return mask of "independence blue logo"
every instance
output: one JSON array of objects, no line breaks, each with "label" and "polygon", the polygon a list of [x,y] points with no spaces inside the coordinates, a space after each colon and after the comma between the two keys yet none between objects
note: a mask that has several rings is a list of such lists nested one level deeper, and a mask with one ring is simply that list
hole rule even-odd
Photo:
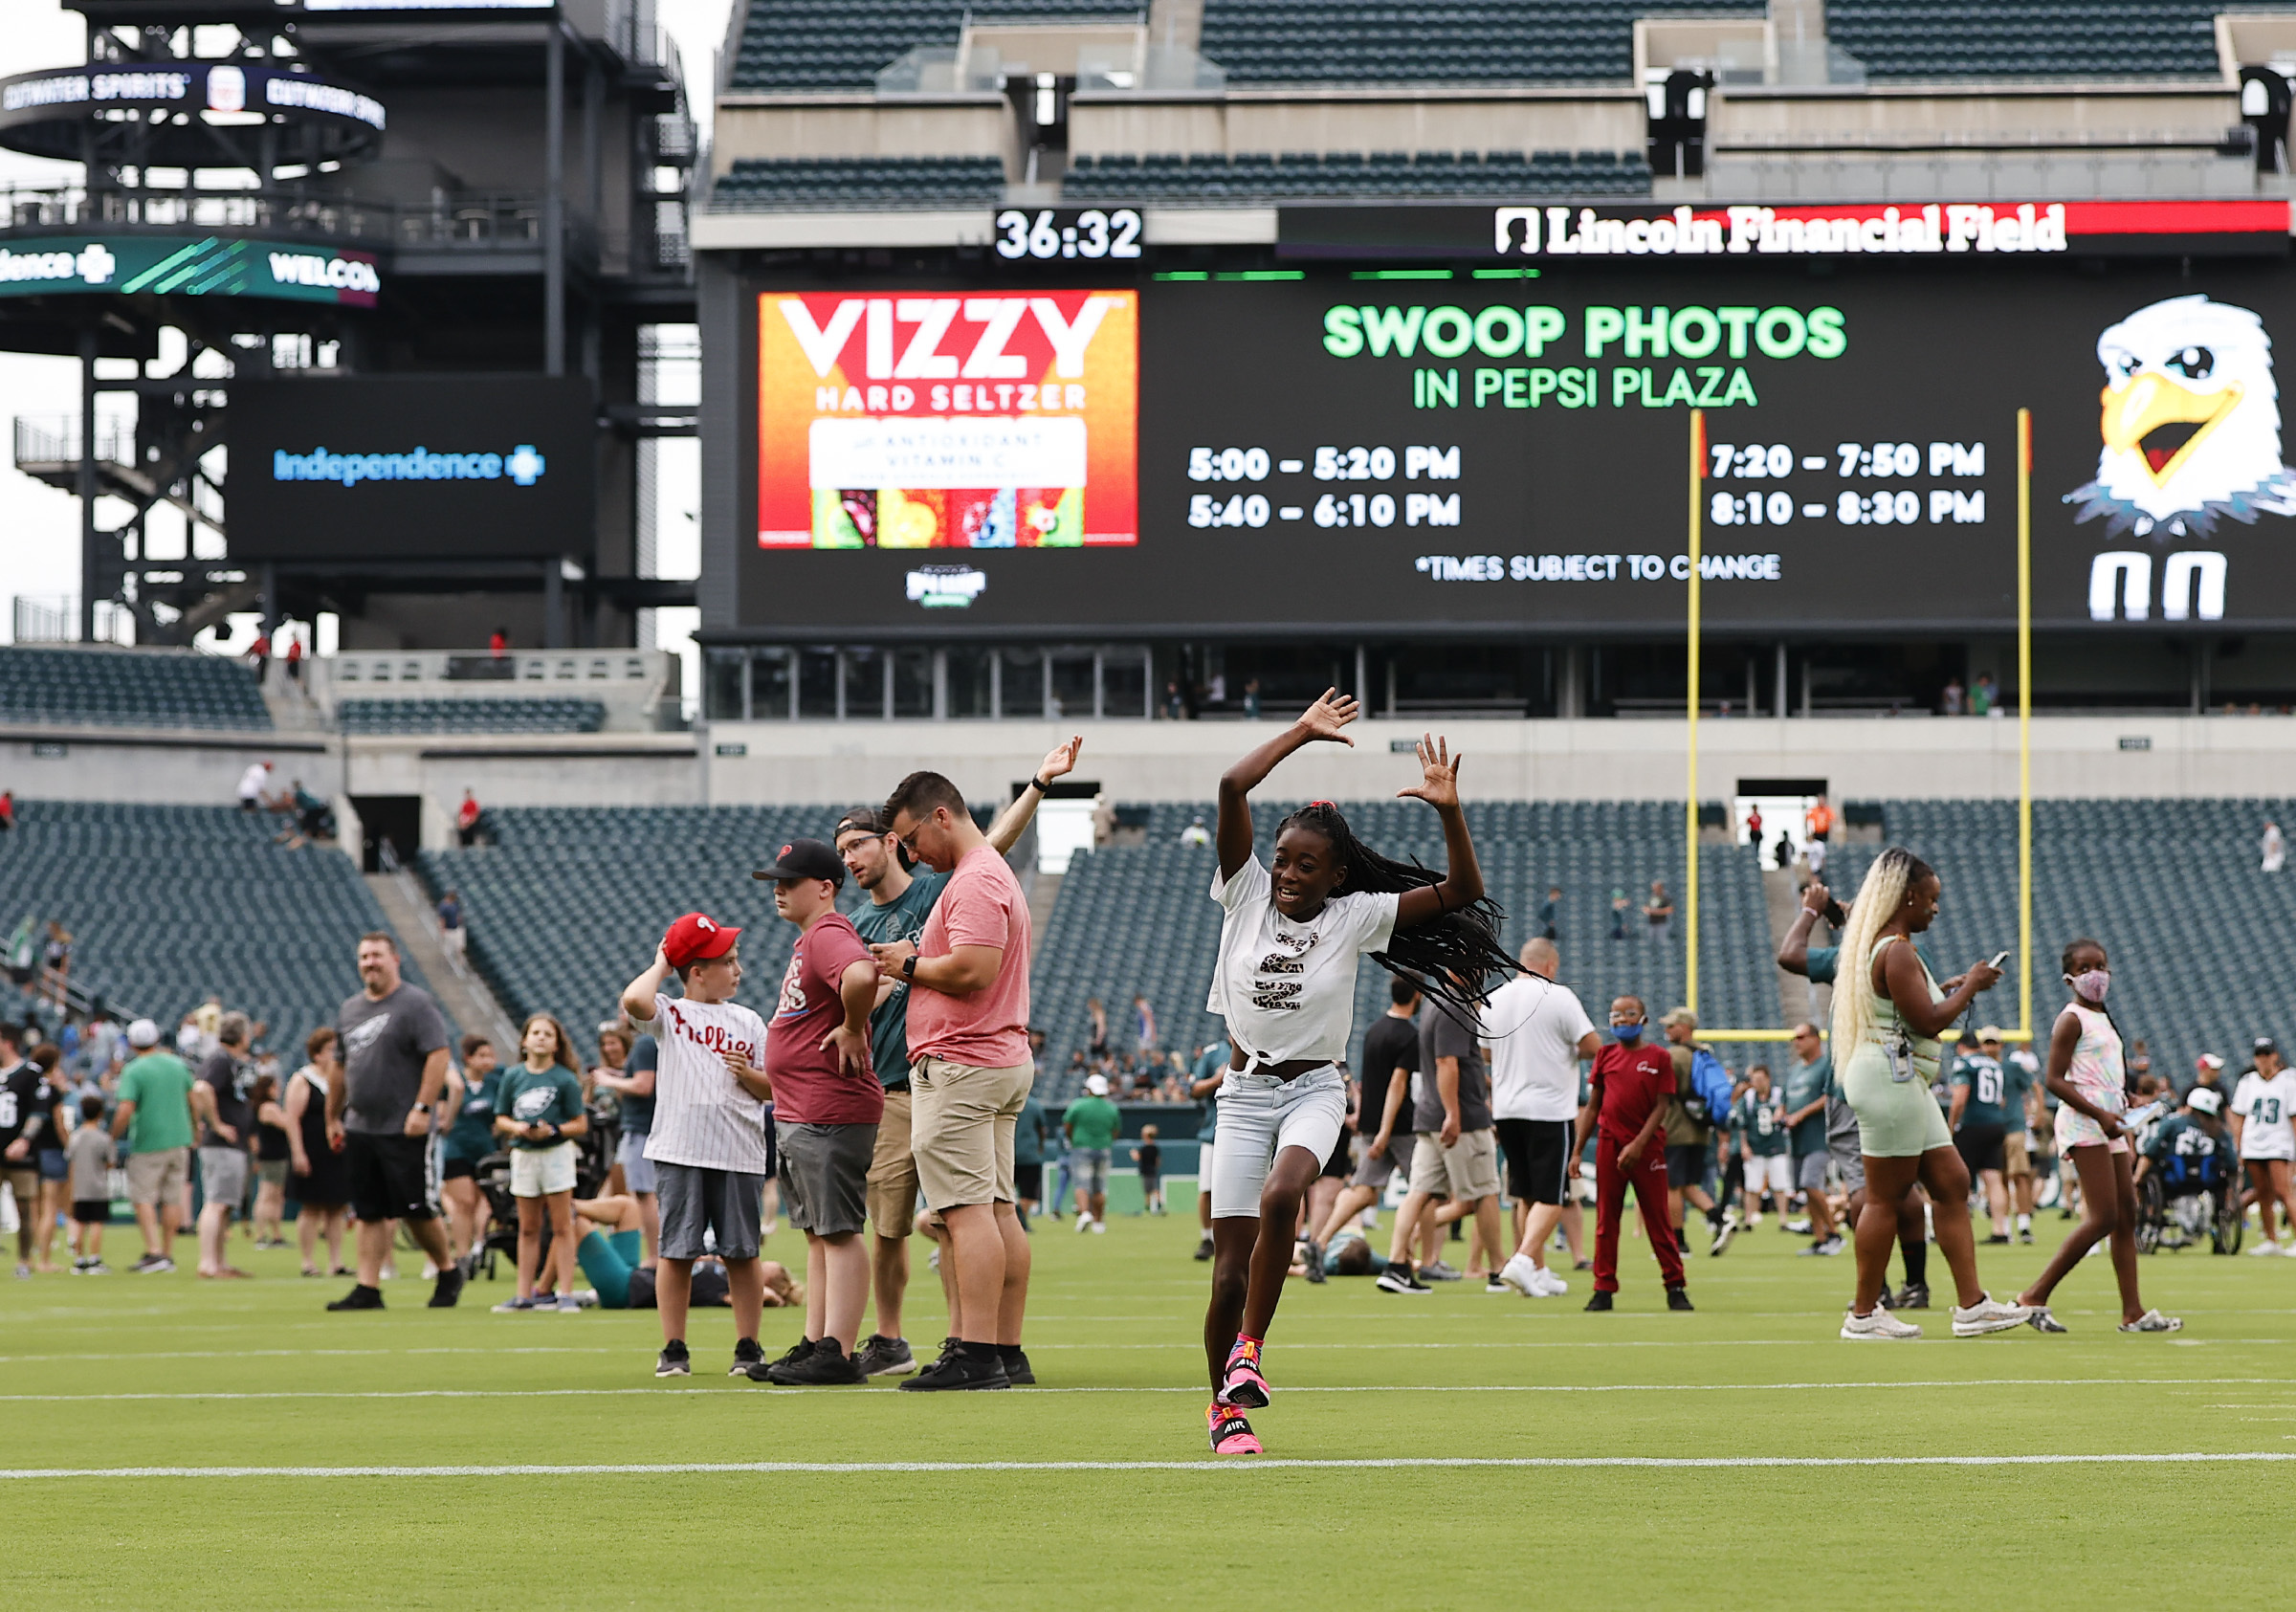
[{"label": "independence blue logo", "polygon": [[533,445],[519,444],[508,453],[436,453],[419,446],[405,453],[339,453],[319,446],[306,455],[276,449],[273,457],[274,481],[327,481],[350,488],[364,481],[511,480],[519,487],[533,487],[545,473],[546,459]]}]

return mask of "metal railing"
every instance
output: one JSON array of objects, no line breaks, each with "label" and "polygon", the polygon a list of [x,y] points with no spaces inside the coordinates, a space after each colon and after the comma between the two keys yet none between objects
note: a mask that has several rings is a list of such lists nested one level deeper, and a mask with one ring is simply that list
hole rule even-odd
[{"label": "metal railing", "polygon": [[[395,244],[425,249],[482,252],[527,250],[540,245],[543,236],[543,197],[540,191],[436,193],[429,203],[410,205],[361,200],[351,196],[272,191],[199,192],[90,192],[83,187],[0,186],[0,232],[65,229],[81,230],[208,229],[270,232],[290,236],[321,236],[349,243]],[[568,218],[568,250],[588,251],[595,238],[583,219]]]},{"label": "metal railing", "polygon": [[[12,602],[12,642],[16,644],[70,644],[79,642],[79,598],[73,594],[41,596],[14,595]],[[126,607],[110,600],[99,600],[96,612],[96,641],[125,646],[133,643],[133,616]]]},{"label": "metal railing", "polygon": [[[18,468],[75,463],[81,457],[80,422],[73,416],[17,417],[13,423],[13,461]],[[99,420],[94,456],[99,461],[130,466],[137,462],[133,426],[115,420]]]}]

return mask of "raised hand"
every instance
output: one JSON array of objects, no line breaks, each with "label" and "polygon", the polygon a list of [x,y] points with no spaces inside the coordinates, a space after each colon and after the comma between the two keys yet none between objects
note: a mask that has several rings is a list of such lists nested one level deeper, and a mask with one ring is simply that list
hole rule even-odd
[{"label": "raised hand", "polygon": [[1040,766],[1037,776],[1047,780],[1056,779],[1071,772],[1075,765],[1081,750],[1082,739],[1079,734],[1054,747],[1045,758]]},{"label": "raised hand", "polygon": [[1359,704],[1354,696],[1340,695],[1336,688],[1328,688],[1294,723],[1310,740],[1334,740],[1353,746],[1354,741],[1340,731],[1355,720],[1359,714]]},{"label": "raised hand", "polygon": [[1447,750],[1447,740],[1439,737],[1424,736],[1415,748],[1423,772],[1423,781],[1417,785],[1400,790],[1398,798],[1418,798],[1440,809],[1458,806],[1457,773],[1465,753],[1454,756]]}]

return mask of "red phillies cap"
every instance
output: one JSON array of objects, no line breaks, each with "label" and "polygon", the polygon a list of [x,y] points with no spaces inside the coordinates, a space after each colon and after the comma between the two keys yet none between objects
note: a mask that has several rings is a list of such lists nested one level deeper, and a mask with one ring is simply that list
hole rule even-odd
[{"label": "red phillies cap", "polygon": [[684,915],[674,921],[664,938],[663,949],[672,967],[683,967],[694,962],[719,958],[732,949],[741,932],[740,928],[722,925],[702,913],[695,912]]}]

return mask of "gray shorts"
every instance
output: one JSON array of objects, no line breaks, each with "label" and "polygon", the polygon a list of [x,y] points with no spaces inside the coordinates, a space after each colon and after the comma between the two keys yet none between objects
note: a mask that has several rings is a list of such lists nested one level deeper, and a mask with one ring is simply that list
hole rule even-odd
[{"label": "gray shorts", "polygon": [[1797,1187],[1803,1191],[1819,1191],[1824,1189],[1828,1163],[1832,1156],[1826,1151],[1815,1151],[1797,1155],[1795,1159],[1795,1180]]},{"label": "gray shorts", "polygon": [[1359,1159],[1349,1184],[1383,1190],[1400,1171],[1408,1181],[1417,1139],[1413,1134],[1393,1134],[1386,1150],[1377,1153],[1366,1151]]},{"label": "gray shorts", "polygon": [[250,1173],[248,1156],[243,1150],[228,1147],[200,1147],[198,1153],[203,1203],[223,1203],[234,1212],[239,1211],[245,1203]]},{"label": "gray shorts", "polygon": [[666,1258],[692,1261],[712,1250],[705,1243],[705,1229],[715,1235],[715,1252],[726,1259],[757,1258],[760,1248],[763,1175],[657,1161],[654,1165],[660,1220],[659,1253]]},{"label": "gray shorts", "polygon": [[1073,1188],[1089,1195],[1106,1195],[1111,1149],[1073,1148],[1069,1156],[1069,1166]]},{"label": "gray shorts", "polygon": [[801,1230],[827,1236],[860,1232],[866,1222],[866,1182],[874,1154],[877,1125],[853,1123],[828,1124],[775,1122],[780,1158],[778,1179],[791,1224]]},{"label": "gray shorts", "polygon": [[650,1139],[648,1132],[626,1132],[621,1136],[616,1158],[623,1167],[625,1182],[629,1191],[634,1194],[653,1194],[658,1192],[656,1166],[645,1157],[645,1149]]}]

